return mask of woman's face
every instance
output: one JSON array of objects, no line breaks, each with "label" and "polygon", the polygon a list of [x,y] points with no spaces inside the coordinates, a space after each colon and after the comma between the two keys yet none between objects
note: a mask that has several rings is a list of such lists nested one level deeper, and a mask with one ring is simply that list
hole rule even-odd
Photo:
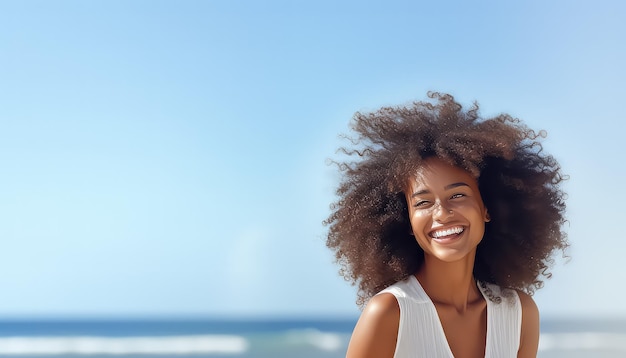
[{"label": "woman's face", "polygon": [[418,243],[426,255],[430,255],[442,261],[451,262],[459,260],[466,257],[470,254],[474,255],[477,247],[484,234],[485,224],[489,218],[481,197],[476,179],[468,172],[460,168],[450,165],[438,158],[428,158],[414,176],[410,178],[406,194],[412,231]]}]

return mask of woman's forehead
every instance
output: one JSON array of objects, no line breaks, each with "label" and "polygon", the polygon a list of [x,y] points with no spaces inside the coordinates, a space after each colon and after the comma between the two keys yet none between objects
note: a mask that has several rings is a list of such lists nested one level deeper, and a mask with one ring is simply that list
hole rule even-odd
[{"label": "woman's forehead", "polygon": [[465,182],[470,185],[476,184],[476,178],[471,173],[464,169],[450,164],[439,158],[433,157],[425,160],[417,167],[413,174],[408,178],[410,186],[413,187],[421,185],[436,185],[440,184],[444,186],[458,181]]}]

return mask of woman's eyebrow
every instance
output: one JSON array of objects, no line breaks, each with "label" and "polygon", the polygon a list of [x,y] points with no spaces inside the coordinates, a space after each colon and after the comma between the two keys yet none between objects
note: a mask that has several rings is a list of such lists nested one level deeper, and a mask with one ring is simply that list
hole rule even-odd
[{"label": "woman's eyebrow", "polygon": [[[471,187],[469,185],[469,184],[462,182],[456,182],[458,183],[453,183],[445,186],[444,189],[447,190],[458,187],[463,186]],[[411,196],[412,198],[423,194],[427,194],[431,192],[430,191],[426,189],[425,189],[414,192]]]},{"label": "woman's eyebrow", "polygon": [[448,185],[443,188],[446,190],[447,190],[461,186],[465,186],[469,187],[469,184],[462,182],[456,182],[458,183],[453,183]]},{"label": "woman's eyebrow", "polygon": [[411,198],[413,198],[420,195],[430,193],[430,191],[425,189],[424,190],[420,190],[416,192],[414,192],[411,196]]}]

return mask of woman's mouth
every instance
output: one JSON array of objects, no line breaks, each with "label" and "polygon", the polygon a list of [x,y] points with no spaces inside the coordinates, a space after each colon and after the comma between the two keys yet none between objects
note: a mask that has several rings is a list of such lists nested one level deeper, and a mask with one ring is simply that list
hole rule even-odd
[{"label": "woman's mouth", "polygon": [[459,237],[465,230],[465,228],[461,226],[456,226],[447,228],[435,230],[429,233],[430,237],[437,242],[442,243],[447,243],[453,241]]}]

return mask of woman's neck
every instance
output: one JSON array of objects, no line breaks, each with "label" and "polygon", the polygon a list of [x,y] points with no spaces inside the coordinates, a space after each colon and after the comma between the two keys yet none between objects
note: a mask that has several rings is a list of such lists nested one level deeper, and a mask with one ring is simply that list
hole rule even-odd
[{"label": "woman's neck", "polygon": [[416,276],[433,303],[441,305],[452,306],[460,313],[464,313],[469,305],[483,299],[482,295],[477,286],[473,274],[474,258],[471,254],[464,260],[452,262],[444,262],[426,254],[424,262]]}]

